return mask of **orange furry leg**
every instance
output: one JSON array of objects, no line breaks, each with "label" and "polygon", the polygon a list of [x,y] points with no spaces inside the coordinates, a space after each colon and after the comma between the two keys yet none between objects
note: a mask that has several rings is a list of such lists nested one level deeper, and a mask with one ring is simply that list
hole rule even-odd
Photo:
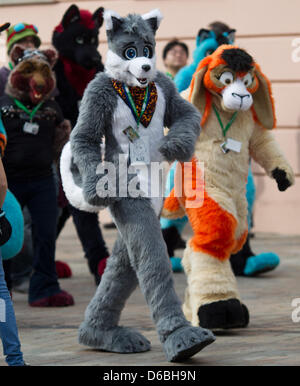
[{"label": "orange furry leg", "polygon": [[209,197],[205,191],[204,196],[204,201],[202,206],[198,208],[185,208],[195,235],[191,238],[191,246],[194,251],[200,251],[222,260],[228,259],[236,245],[236,241],[234,236],[237,225],[237,221],[233,215],[221,208],[219,204]]}]

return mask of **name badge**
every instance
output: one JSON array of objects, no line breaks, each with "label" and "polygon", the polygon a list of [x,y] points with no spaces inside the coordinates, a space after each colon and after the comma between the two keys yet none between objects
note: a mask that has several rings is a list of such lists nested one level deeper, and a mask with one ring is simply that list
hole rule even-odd
[{"label": "name badge", "polygon": [[240,141],[233,140],[235,139],[228,138],[226,142],[226,148],[235,152],[240,153],[242,144]]},{"label": "name badge", "polygon": [[25,122],[24,126],[23,127],[23,131],[26,133],[34,135],[37,135],[39,131],[39,125],[36,123],[29,122]]},{"label": "name badge", "polygon": [[140,137],[137,131],[132,128],[130,125],[128,128],[127,126],[127,128],[123,130],[123,132],[127,137],[131,143],[135,142]]},{"label": "name badge", "polygon": [[131,165],[144,163],[142,164],[150,164],[150,153],[149,138],[148,136],[144,136],[137,139],[132,143],[130,143],[130,163]]}]

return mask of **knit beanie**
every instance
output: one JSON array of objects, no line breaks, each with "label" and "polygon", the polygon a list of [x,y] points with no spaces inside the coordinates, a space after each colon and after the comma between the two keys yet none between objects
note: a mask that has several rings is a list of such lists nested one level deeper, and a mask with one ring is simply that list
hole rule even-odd
[{"label": "knit beanie", "polygon": [[37,34],[38,34],[38,30],[34,25],[30,24],[23,23],[19,23],[15,25],[10,27],[7,31],[7,53],[9,54],[13,45],[18,42],[22,39],[26,37],[31,36],[34,38],[34,43],[37,49],[41,44],[41,41]]}]

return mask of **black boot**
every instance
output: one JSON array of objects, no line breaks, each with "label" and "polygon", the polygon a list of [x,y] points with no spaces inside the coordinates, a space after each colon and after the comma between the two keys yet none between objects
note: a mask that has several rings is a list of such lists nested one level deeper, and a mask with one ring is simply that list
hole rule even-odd
[{"label": "black boot", "polygon": [[170,227],[169,227],[162,230],[163,237],[165,242],[167,246],[169,257],[174,257],[174,252],[178,247],[178,243],[180,243],[181,239],[180,235],[176,227],[174,226]]},{"label": "black boot", "polygon": [[231,266],[235,276],[245,276],[244,271],[245,266],[248,258],[255,255],[251,249],[249,241],[249,234],[243,247],[238,253],[231,255],[230,260]]}]

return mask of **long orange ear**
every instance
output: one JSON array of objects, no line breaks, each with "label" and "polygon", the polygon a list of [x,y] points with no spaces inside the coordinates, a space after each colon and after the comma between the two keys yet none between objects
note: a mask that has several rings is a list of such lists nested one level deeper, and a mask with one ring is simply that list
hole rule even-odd
[{"label": "long orange ear", "polygon": [[204,124],[210,112],[211,108],[211,102],[212,98],[211,95],[205,87],[204,88],[203,79],[206,72],[207,72],[208,66],[204,66],[194,74],[193,79],[191,83],[191,88],[189,97],[189,101],[199,110],[202,115],[201,125],[205,125]]},{"label": "long orange ear", "polygon": [[259,82],[259,86],[257,91],[253,95],[253,107],[252,109],[254,114],[254,119],[262,126],[267,129],[273,129],[276,125],[276,120],[274,102],[271,88],[271,84],[267,77],[262,73],[260,68],[258,64],[255,64],[255,74]]}]

